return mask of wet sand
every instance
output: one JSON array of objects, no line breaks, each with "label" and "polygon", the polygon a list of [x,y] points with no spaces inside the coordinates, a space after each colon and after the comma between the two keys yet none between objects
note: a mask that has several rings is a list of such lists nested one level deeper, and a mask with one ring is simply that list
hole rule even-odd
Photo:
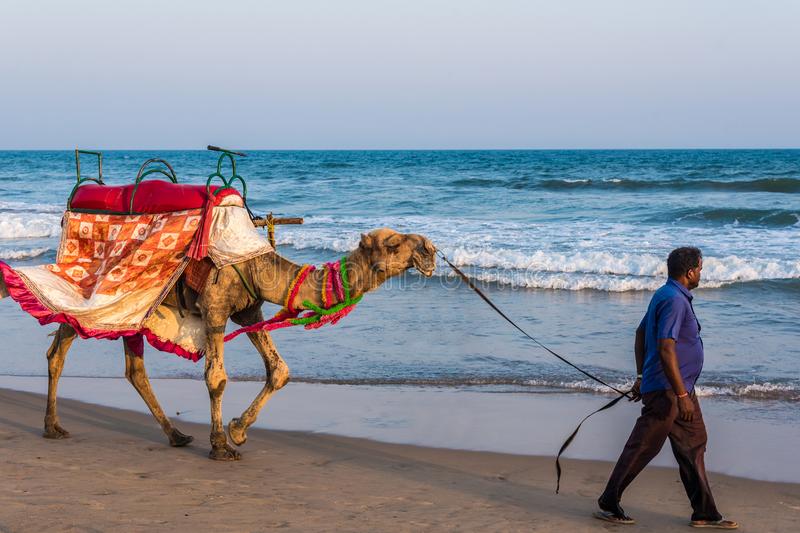
[{"label": "wet sand", "polygon": [[[188,448],[171,448],[149,415],[65,399],[60,400],[61,419],[73,438],[59,442],[40,438],[45,401],[43,395],[0,389],[0,477],[0,531],[153,531],[166,530],[262,531],[279,528],[291,531],[598,531],[620,528],[591,519],[595,500],[612,466],[607,462],[567,460],[568,477],[559,496],[554,494],[553,458],[429,448],[310,433],[255,429],[250,432],[240,463],[218,463],[206,459],[208,425],[179,421],[179,428],[197,438]],[[724,513],[742,523],[742,531],[793,531],[800,517],[800,484],[764,482],[715,474],[712,478],[714,493]],[[689,508],[675,469],[651,467],[633,484],[625,498],[626,510],[638,520],[639,526],[658,531],[687,531]]]},{"label": "wet sand", "polygon": [[[257,428],[331,434],[399,444],[533,456],[553,456],[581,418],[606,402],[611,397],[595,394],[554,392],[512,392],[489,388],[339,385],[300,383],[293,381],[271,398],[255,424]],[[769,419],[759,409],[765,403],[736,399],[702,398],[701,404],[709,435],[706,465],[711,472],[766,481],[800,483],[800,463],[796,459],[796,447],[800,439],[800,418],[779,411]],[[588,420],[567,452],[566,457],[615,462],[642,407],[640,403],[620,402],[617,406]],[[62,377],[59,386],[59,397],[149,414],[146,405],[124,378]],[[209,404],[205,381],[190,379],[152,379],[152,385],[165,411],[179,424],[185,422],[209,424]],[[244,411],[263,386],[263,382],[229,380],[223,400],[223,413],[225,422]],[[0,376],[0,387],[42,394],[47,390],[47,377]],[[665,446],[652,465],[678,468],[669,446]]]}]

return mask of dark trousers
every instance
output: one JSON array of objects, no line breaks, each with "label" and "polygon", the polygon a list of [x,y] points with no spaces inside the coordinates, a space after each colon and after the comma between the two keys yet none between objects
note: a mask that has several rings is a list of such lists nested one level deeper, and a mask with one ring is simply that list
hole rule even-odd
[{"label": "dark trousers", "polygon": [[717,510],[709,485],[704,464],[704,453],[706,448],[707,436],[698,401],[694,393],[690,394],[696,408],[692,422],[683,421],[678,416],[677,399],[671,389],[644,394],[642,411],[618,460],[599,502],[601,508],[611,511],[617,508],[624,490],[658,453],[668,437],[679,467],[680,476],[693,510],[692,520],[720,520],[721,516]]}]

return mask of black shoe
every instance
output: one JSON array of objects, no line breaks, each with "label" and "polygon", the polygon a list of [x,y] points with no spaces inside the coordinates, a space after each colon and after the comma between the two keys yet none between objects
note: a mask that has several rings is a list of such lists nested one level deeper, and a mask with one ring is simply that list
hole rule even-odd
[{"label": "black shoe", "polygon": [[599,498],[598,503],[601,510],[594,513],[593,516],[598,519],[613,523],[630,525],[635,524],[635,520],[625,514],[619,503],[612,505],[608,505]]}]

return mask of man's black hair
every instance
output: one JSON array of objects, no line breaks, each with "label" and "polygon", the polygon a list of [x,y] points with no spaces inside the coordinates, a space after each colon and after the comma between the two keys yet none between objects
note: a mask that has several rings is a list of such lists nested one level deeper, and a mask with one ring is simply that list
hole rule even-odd
[{"label": "man's black hair", "polygon": [[691,269],[698,267],[703,254],[700,249],[696,247],[681,247],[672,251],[669,255],[667,260],[668,272],[669,277],[676,279],[687,274],[686,273]]}]

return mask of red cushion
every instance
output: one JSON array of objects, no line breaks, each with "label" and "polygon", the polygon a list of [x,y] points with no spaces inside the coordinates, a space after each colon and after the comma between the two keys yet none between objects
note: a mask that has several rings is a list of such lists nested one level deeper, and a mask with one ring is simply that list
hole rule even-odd
[{"label": "red cushion", "polygon": [[[133,209],[133,213],[158,213],[169,212],[200,208],[205,205],[206,195],[206,185],[175,184],[159,180],[141,181],[136,192]],[[130,209],[130,199],[135,185],[114,186],[91,184],[80,185],[72,200],[70,208],[83,210],[106,211],[118,213],[128,213]],[[217,195],[216,202],[231,194],[240,195],[235,189],[226,189]],[[220,187],[215,185],[211,187],[212,193]]]}]

